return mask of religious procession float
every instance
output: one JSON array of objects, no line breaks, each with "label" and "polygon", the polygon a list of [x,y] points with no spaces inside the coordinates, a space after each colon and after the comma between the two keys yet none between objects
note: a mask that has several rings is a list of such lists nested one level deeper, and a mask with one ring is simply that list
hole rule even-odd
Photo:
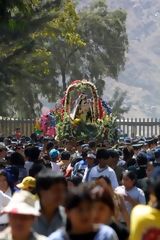
[{"label": "religious procession float", "polygon": [[42,134],[45,136],[51,136],[55,138],[60,141],[65,139],[88,140],[106,140],[110,143],[114,143],[117,138],[116,119],[112,114],[111,108],[109,106],[106,101],[102,100],[98,95],[96,86],[89,81],[85,80],[76,80],[69,85],[67,89],[63,98],[58,101],[55,105],[55,107],[46,114],[43,114],[40,119],[41,120],[36,120],[35,129],[36,134]]}]

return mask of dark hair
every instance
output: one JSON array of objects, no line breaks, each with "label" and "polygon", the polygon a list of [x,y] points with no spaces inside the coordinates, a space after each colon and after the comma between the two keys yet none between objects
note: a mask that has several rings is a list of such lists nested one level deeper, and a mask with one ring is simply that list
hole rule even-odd
[{"label": "dark hair", "polygon": [[146,166],[148,161],[147,156],[146,154],[142,152],[143,153],[140,153],[138,154],[136,159],[137,161],[138,166],[143,166],[141,165]]},{"label": "dark hair", "polygon": [[29,176],[36,177],[39,172],[44,169],[45,169],[45,166],[41,163],[33,163],[33,164],[29,170]]},{"label": "dark hair", "polygon": [[26,147],[24,154],[25,152],[26,157],[30,158],[29,159],[29,161],[34,162],[38,161],[39,155],[40,155],[40,151],[38,147],[32,146],[27,148]]},{"label": "dark hair", "polygon": [[49,141],[46,146],[46,149],[47,151],[53,148],[54,147],[54,143],[51,141]]},{"label": "dark hair", "polygon": [[81,155],[83,159],[86,159],[87,155],[90,150],[88,147],[86,147],[82,149],[82,154]]},{"label": "dark hair", "polygon": [[117,153],[118,151],[119,156],[123,156],[121,155],[123,154],[121,149],[116,149]]},{"label": "dark hair", "polygon": [[83,161],[82,157],[75,157],[77,158],[73,158],[71,162],[71,166],[74,167],[76,163],[80,162],[82,159]]},{"label": "dark hair", "polygon": [[103,143],[98,143],[97,146],[99,148],[105,148],[107,146]]},{"label": "dark hair", "polygon": [[10,189],[12,193],[13,194],[15,190],[14,188],[14,184],[13,179],[9,172],[4,169],[1,169],[0,172],[0,176],[4,176],[5,177],[9,187],[10,187]]},{"label": "dark hair", "polygon": [[134,151],[133,147],[124,147],[123,150],[123,156],[124,160],[128,160],[132,159],[133,155],[134,155]]},{"label": "dark hair", "polygon": [[101,176],[97,178],[100,179],[104,179],[107,184],[111,186],[111,179],[110,181],[109,177],[105,176]]},{"label": "dark hair", "polygon": [[14,151],[18,150],[23,149],[23,144],[21,143],[17,143],[19,144],[16,144],[15,148],[14,146]]},{"label": "dark hair", "polygon": [[9,175],[8,177],[9,173],[8,175],[7,173],[4,169],[0,169],[0,176],[4,176],[5,177],[8,184],[9,186]]},{"label": "dark hair", "polygon": [[4,137],[1,136],[0,138],[0,142],[4,142]]},{"label": "dark hair", "polygon": [[41,190],[47,190],[53,186],[53,185],[61,183],[65,185],[67,188],[67,183],[63,175],[59,173],[55,172],[54,172],[51,170],[46,168],[46,169],[43,170],[39,172],[37,176],[36,177],[36,189],[38,194],[39,194]]},{"label": "dark hair", "polygon": [[57,147],[57,151],[58,150],[60,154],[65,151],[64,148],[59,147],[61,148]]},{"label": "dark hair", "polygon": [[135,173],[136,172],[126,170],[126,171],[123,172],[123,177],[127,177],[133,181],[135,181],[136,183],[137,177]]},{"label": "dark hair", "polygon": [[[70,190],[69,191],[66,196],[65,205],[66,210],[71,210],[77,207],[83,202],[87,202],[92,203],[93,201],[89,189],[88,185],[84,184],[82,184]],[[66,228],[67,232],[71,231],[72,227],[72,225],[70,219],[67,218]]]},{"label": "dark hair", "polygon": [[66,197],[65,206],[66,209],[69,210],[70,210],[77,207],[83,202],[85,201],[92,202],[92,198],[90,193],[88,185],[84,184],[82,184],[77,187],[70,190],[69,191]]},{"label": "dark hair", "polygon": [[25,162],[24,158],[20,153],[16,152],[15,152],[11,154],[10,159],[10,163],[11,165],[22,166],[24,167]]},{"label": "dark hair", "polygon": [[33,140],[35,142],[37,142],[38,138],[37,140],[37,134],[36,133],[32,133],[30,137],[32,141]]},{"label": "dark hair", "polygon": [[117,150],[113,149],[108,149],[110,150],[107,150],[110,156],[110,157],[115,158],[119,158],[119,152]]},{"label": "dark hair", "polygon": [[78,141],[77,141],[76,145],[78,146],[82,146],[84,144],[84,140],[80,140]]},{"label": "dark hair", "polygon": [[112,212],[114,213],[115,209],[115,207],[113,197],[110,192],[109,190],[105,189],[100,186],[98,186],[94,187],[91,191],[92,198],[93,198],[95,202],[102,202],[109,207]]},{"label": "dark hair", "polygon": [[102,149],[98,149],[96,155],[96,159],[98,160],[102,159],[106,159],[107,160],[110,156],[109,151],[103,148]]},{"label": "dark hair", "polygon": [[79,186],[81,184],[82,180],[82,178],[78,176],[72,176],[74,177],[70,177],[66,178],[67,182],[72,182],[74,186]]},{"label": "dark hair", "polygon": [[96,147],[96,142],[94,141],[90,141],[89,144],[89,148],[91,148],[91,149]]},{"label": "dark hair", "polygon": [[61,154],[61,160],[70,160],[70,158],[71,154],[67,151],[63,151]]}]

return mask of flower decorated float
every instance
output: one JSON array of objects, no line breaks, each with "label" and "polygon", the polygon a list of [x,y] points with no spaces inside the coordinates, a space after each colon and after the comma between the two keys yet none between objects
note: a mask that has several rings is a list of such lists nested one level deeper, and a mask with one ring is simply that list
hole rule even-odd
[{"label": "flower decorated float", "polygon": [[97,90],[94,84],[89,81],[85,80],[76,80],[70,84],[66,91],[63,99],[59,100],[54,109],[47,114],[41,116],[40,121],[36,121],[36,131],[38,134],[41,132],[46,136],[52,136],[57,138],[55,139],[61,140],[70,138],[78,140],[89,140],[93,139],[100,140],[106,140],[111,143],[115,142],[117,138],[116,123],[116,119],[112,114],[111,109],[107,103],[107,102],[102,100],[98,95]]}]

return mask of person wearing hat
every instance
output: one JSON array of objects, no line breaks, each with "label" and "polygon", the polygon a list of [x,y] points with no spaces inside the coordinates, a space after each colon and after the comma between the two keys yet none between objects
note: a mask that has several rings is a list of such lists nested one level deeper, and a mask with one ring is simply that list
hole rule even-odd
[{"label": "person wearing hat", "polygon": [[35,205],[35,201],[33,195],[27,191],[21,190],[23,191],[16,192],[13,196],[11,200],[8,204],[1,212],[1,214],[8,214],[9,220],[9,227],[0,233],[0,240],[8,240],[12,239],[17,240],[43,240],[47,238],[43,236],[36,233],[36,232],[32,231],[32,226],[35,219],[37,217],[41,214],[39,212],[36,208]]},{"label": "person wearing hat", "polygon": [[53,171],[56,172],[61,172],[60,168],[57,163],[58,159],[59,159],[60,153],[57,149],[52,149],[49,153],[49,155],[51,159],[51,166]]},{"label": "person wearing hat", "polygon": [[28,191],[32,193],[33,193],[34,190],[35,192],[36,183],[36,179],[30,176],[28,176],[24,178],[22,182],[16,185],[19,189]]},{"label": "person wearing hat", "polygon": [[88,181],[88,177],[90,172],[92,168],[92,167],[96,165],[95,162],[96,164],[96,158],[95,153],[94,155],[91,151],[91,153],[88,153],[86,158],[87,164],[88,165],[86,169],[85,170],[84,175],[82,181],[83,182],[87,182]]}]

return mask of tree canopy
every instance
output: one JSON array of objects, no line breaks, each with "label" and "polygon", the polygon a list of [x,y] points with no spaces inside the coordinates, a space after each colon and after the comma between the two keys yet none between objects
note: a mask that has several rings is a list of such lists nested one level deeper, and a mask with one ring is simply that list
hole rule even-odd
[{"label": "tree canopy", "polygon": [[0,26],[0,99],[2,104],[0,106],[0,115],[4,115],[28,117],[33,117],[40,112],[42,104],[40,99],[44,97],[49,101],[54,101],[59,98],[65,90],[68,83],[73,80],[85,78],[90,80],[96,84],[100,95],[102,95],[105,84],[104,77],[109,76],[117,80],[120,71],[123,70],[125,63],[125,57],[128,46],[126,27],[126,13],[121,10],[109,11],[104,0],[96,0],[92,5],[85,9],[78,11],[72,0],[41,1],[37,0],[20,1],[16,0],[0,1],[0,19],[2,19]]}]

